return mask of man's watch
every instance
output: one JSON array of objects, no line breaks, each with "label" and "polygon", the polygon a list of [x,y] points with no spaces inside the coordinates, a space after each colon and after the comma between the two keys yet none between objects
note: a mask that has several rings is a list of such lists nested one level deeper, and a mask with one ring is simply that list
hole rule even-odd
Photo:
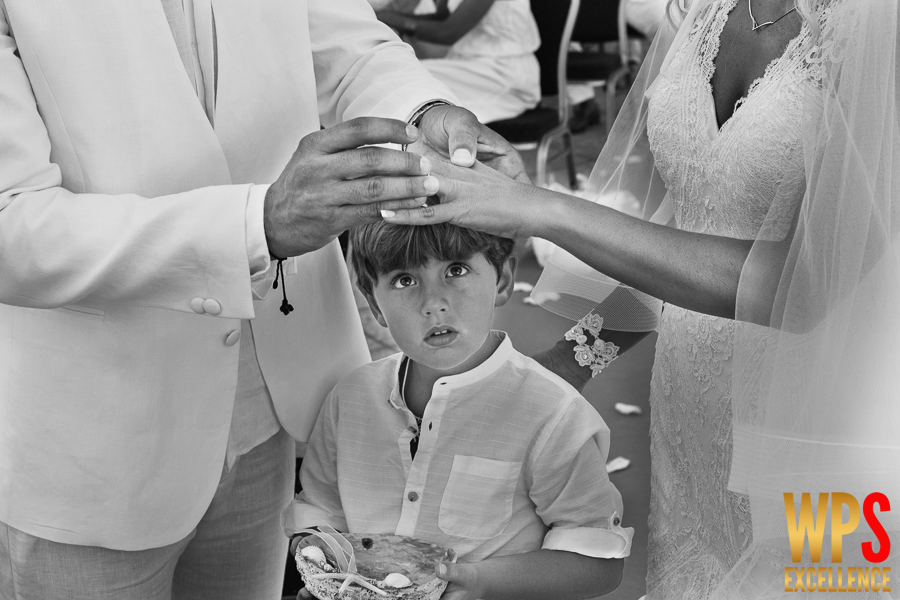
[{"label": "man's watch", "polygon": [[[455,106],[451,103],[443,100],[434,100],[425,103],[414,112],[407,122],[413,126],[418,128],[424,116],[429,110],[438,106]],[[404,144],[400,147],[402,151],[406,151],[409,144]]]}]

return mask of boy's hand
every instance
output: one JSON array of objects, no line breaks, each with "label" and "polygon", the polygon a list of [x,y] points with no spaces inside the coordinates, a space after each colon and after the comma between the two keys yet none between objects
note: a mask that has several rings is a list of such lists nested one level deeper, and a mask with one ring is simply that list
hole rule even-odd
[{"label": "boy's hand", "polygon": [[439,578],[450,582],[440,600],[477,600],[484,597],[485,592],[479,583],[479,567],[477,563],[453,563],[441,562],[436,567],[436,572]]}]

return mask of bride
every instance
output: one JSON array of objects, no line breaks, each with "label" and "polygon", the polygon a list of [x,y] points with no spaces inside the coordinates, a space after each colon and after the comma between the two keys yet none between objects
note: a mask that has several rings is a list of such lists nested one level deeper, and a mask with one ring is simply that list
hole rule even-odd
[{"label": "bride", "polygon": [[[535,290],[538,302],[576,320],[591,311],[605,319],[599,338],[623,350],[654,326],[659,332],[651,390],[652,488],[647,599],[795,596],[784,571],[795,566],[785,525],[789,492],[798,509],[802,493],[810,493],[815,516],[820,493],[847,492],[860,504],[875,490],[900,501],[900,407],[900,309],[900,181],[900,124],[898,117],[898,4],[892,0],[672,0],[669,7],[671,26],[660,31],[592,174],[590,189],[598,199],[630,194],[643,202],[646,220],[635,219],[596,203],[532,187],[484,168],[464,170],[440,163],[441,205],[384,214],[389,222],[422,224],[446,221],[511,237],[537,235],[561,246]],[[611,360],[609,344],[605,357],[582,352],[577,364],[572,342],[559,342],[546,361],[570,380],[585,380]],[[858,542],[876,540],[865,520],[844,542],[844,566],[890,566],[865,562]],[[816,564],[804,553],[805,566],[841,565],[841,556],[826,552]],[[880,523],[890,532],[900,528],[881,505]],[[658,318],[655,297],[666,303]]]}]

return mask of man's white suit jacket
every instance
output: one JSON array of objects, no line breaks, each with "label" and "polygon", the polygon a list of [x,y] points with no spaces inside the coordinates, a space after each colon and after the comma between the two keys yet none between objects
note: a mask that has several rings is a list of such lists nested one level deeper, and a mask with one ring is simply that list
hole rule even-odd
[{"label": "man's white suit jacket", "polygon": [[205,82],[216,70],[214,124],[207,116],[183,66],[160,0],[0,0],[0,521],[31,534],[59,542],[124,549],[158,547],[184,538],[200,520],[220,480],[236,385],[240,320],[251,318],[260,365],[282,424],[299,440],[306,440],[325,394],[339,377],[368,358],[337,243],[286,264],[286,290],[296,310],[288,317],[280,314],[281,289],[254,303],[248,258],[247,219],[267,188],[253,185],[274,182],[304,135],[349,118],[368,114],[406,119],[423,101],[453,96],[417,64],[411,50],[375,19],[365,0],[213,0],[217,53],[198,48]]}]

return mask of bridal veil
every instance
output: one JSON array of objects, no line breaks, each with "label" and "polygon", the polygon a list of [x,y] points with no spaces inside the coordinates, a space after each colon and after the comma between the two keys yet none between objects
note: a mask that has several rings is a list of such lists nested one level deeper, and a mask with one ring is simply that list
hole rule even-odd
[{"label": "bridal veil", "polygon": [[[750,496],[754,543],[719,587],[718,598],[804,597],[793,568],[832,567],[833,586],[838,587],[838,566],[845,586],[848,567],[891,569],[899,580],[897,550],[883,562],[872,562],[862,554],[863,543],[871,542],[871,551],[878,552],[884,541],[852,504],[862,509],[869,494],[881,493],[892,504],[869,504],[870,513],[900,549],[900,221],[900,134],[898,72],[898,0],[802,0],[800,5],[815,34],[806,55],[818,81],[805,98],[803,138],[805,194],[777,193],[743,269],[737,296],[733,383],[734,447],[729,489]],[[664,186],[654,166],[646,137],[647,103],[657,77],[694,27],[696,17],[712,0],[696,0],[679,12],[680,27],[663,27],[654,42],[590,178],[590,198],[617,206],[637,198],[645,218],[670,224],[671,211]],[[535,291],[535,299],[548,309],[576,320],[592,309],[605,318],[608,329],[653,330],[659,303],[588,268],[560,250],[551,259]],[[801,562],[794,564],[789,542],[790,511],[799,516],[803,494],[808,493],[816,527],[825,527],[820,562],[812,562],[806,541]],[[832,528],[859,518],[858,526],[843,537],[843,557],[832,556]],[[900,581],[891,580],[894,592],[870,592],[869,597],[900,597]],[[818,509],[819,496],[829,502],[828,511]],[[792,499],[795,511],[785,510]]]},{"label": "bridal veil", "polygon": [[[729,488],[750,495],[755,544],[722,585],[721,598],[798,596],[785,590],[784,568],[802,566],[791,561],[786,530],[786,493],[792,493],[797,515],[803,493],[809,493],[814,515],[828,515],[822,561],[813,564],[804,553],[803,566],[832,567],[835,589],[840,566],[846,588],[848,567],[898,568],[897,550],[884,562],[873,562],[863,556],[861,545],[870,542],[875,553],[884,548],[865,518],[843,540],[843,557],[836,556],[830,524],[855,520],[852,507],[835,503],[834,492],[848,494],[862,508],[869,494],[882,493],[892,505],[871,506],[873,514],[895,544],[900,544],[900,276],[900,121],[898,117],[898,3],[894,0],[837,0],[814,3],[820,32],[807,58],[818,67],[822,82],[808,97],[803,136],[806,190],[802,198],[776,197],[743,269],[737,300],[733,384],[734,450]],[[839,520],[816,509],[820,494],[828,494]],[[900,597],[900,586],[894,584],[894,592],[871,592],[872,597]]]}]

